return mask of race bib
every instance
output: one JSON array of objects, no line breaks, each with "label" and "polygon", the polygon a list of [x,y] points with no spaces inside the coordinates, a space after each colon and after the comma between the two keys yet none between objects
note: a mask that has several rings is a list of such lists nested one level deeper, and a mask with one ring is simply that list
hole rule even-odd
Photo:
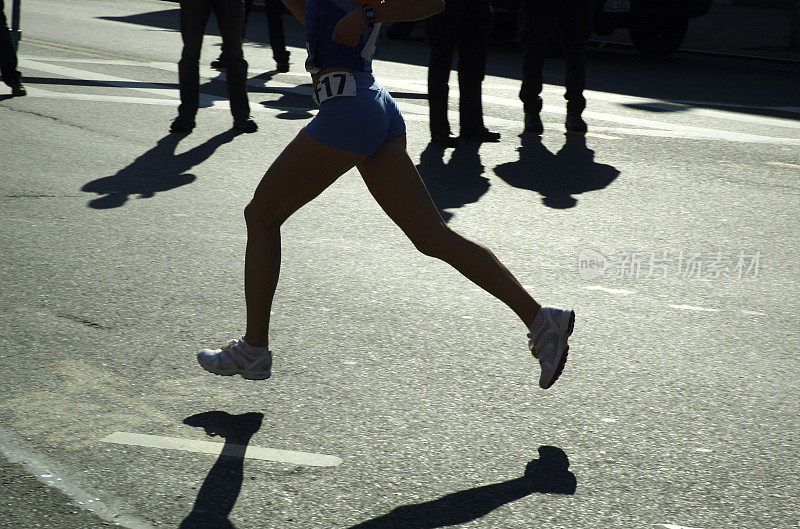
[{"label": "race bib", "polygon": [[348,96],[355,96],[357,91],[355,78],[351,72],[331,72],[320,77],[313,91],[313,95],[315,102],[319,105],[326,100],[337,97]]}]

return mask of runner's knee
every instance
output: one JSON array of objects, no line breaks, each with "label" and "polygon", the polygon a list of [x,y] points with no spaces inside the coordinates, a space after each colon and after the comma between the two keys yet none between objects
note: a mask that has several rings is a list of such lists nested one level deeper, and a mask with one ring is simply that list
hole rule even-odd
[{"label": "runner's knee", "polygon": [[276,209],[252,200],[244,209],[244,216],[248,230],[257,229],[266,229],[280,226],[283,220],[275,213]]},{"label": "runner's knee", "polygon": [[411,239],[416,249],[425,255],[436,258],[441,259],[448,254],[449,249],[456,240],[458,235],[447,227],[442,225],[442,227],[412,236]]}]

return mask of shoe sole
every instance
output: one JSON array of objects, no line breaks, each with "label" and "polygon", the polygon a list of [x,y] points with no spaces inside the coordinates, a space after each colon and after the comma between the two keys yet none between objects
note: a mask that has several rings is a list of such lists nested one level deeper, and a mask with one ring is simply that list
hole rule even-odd
[{"label": "shoe sole", "polygon": [[542,389],[547,389],[553,385],[560,376],[565,366],[568,356],[569,346],[567,342],[573,331],[574,327],[575,315],[574,311],[570,310],[569,315],[566,321],[566,325],[564,325],[564,320],[562,317],[561,326],[561,330],[563,334],[565,347],[558,361],[558,364],[553,375],[546,385],[542,386]]},{"label": "shoe sole", "polygon": [[198,363],[203,369],[212,374],[220,376],[227,376],[240,375],[243,379],[250,380],[264,380],[270,378],[271,374],[271,370],[265,374],[266,373],[246,372],[241,372],[237,370],[225,371],[217,371],[212,369],[200,362],[198,357]]}]

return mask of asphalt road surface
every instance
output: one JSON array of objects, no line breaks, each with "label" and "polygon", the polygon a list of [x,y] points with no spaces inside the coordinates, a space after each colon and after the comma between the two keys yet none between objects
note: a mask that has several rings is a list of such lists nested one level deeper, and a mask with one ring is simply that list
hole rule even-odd
[{"label": "asphalt road surface", "polygon": [[223,74],[207,68],[220,49],[213,22],[204,44],[202,98],[197,129],[186,137],[167,133],[177,108],[176,62],[180,52],[177,4],[152,0],[24,0],[20,62],[30,95],[0,100],[0,472],[0,527],[18,527],[347,528],[797,528],[800,523],[800,374],[799,325],[800,67],[680,54],[656,61],[624,49],[589,52],[588,136],[564,136],[563,63],[547,62],[543,138],[522,135],[518,52],[511,47],[493,48],[484,87],[486,124],[503,135],[500,144],[464,145],[443,152],[428,145],[424,41],[384,42],[375,75],[395,96],[407,120],[409,149],[446,220],[455,230],[490,247],[541,303],[574,307],[577,317],[569,361],[561,379],[547,392],[537,388],[538,367],[526,348],[526,330],[508,309],[442,263],[420,255],[373,201],[356,172],[349,172],[283,226],[283,266],[272,318],[273,377],[260,383],[212,376],[195,364],[194,353],[243,333],[243,209],[268,164],[315,113],[304,63],[302,27],[286,18],[293,69],[284,75],[274,72],[263,12],[251,18],[246,49],[257,134],[233,134]]}]

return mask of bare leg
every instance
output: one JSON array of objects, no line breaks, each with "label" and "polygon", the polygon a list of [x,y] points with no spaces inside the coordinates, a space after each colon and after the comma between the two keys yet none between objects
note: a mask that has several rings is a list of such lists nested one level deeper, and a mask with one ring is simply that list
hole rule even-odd
[{"label": "bare leg", "polygon": [[319,143],[302,130],[298,135],[283,151],[267,171],[256,190],[253,199],[245,208],[248,238],[245,259],[245,291],[247,318],[246,342],[253,346],[267,346],[270,309],[278,280],[280,267],[280,226],[289,216],[318,195],[365,156],[361,154],[334,148]]},{"label": "bare leg", "polygon": [[450,264],[470,280],[505,303],[517,314],[529,328],[540,306],[525,290],[512,274],[500,263],[491,251],[457,234],[449,228],[440,215],[406,150],[405,135],[386,142],[375,155],[358,163],[357,167],[370,191],[383,209],[422,253],[438,258]]}]

